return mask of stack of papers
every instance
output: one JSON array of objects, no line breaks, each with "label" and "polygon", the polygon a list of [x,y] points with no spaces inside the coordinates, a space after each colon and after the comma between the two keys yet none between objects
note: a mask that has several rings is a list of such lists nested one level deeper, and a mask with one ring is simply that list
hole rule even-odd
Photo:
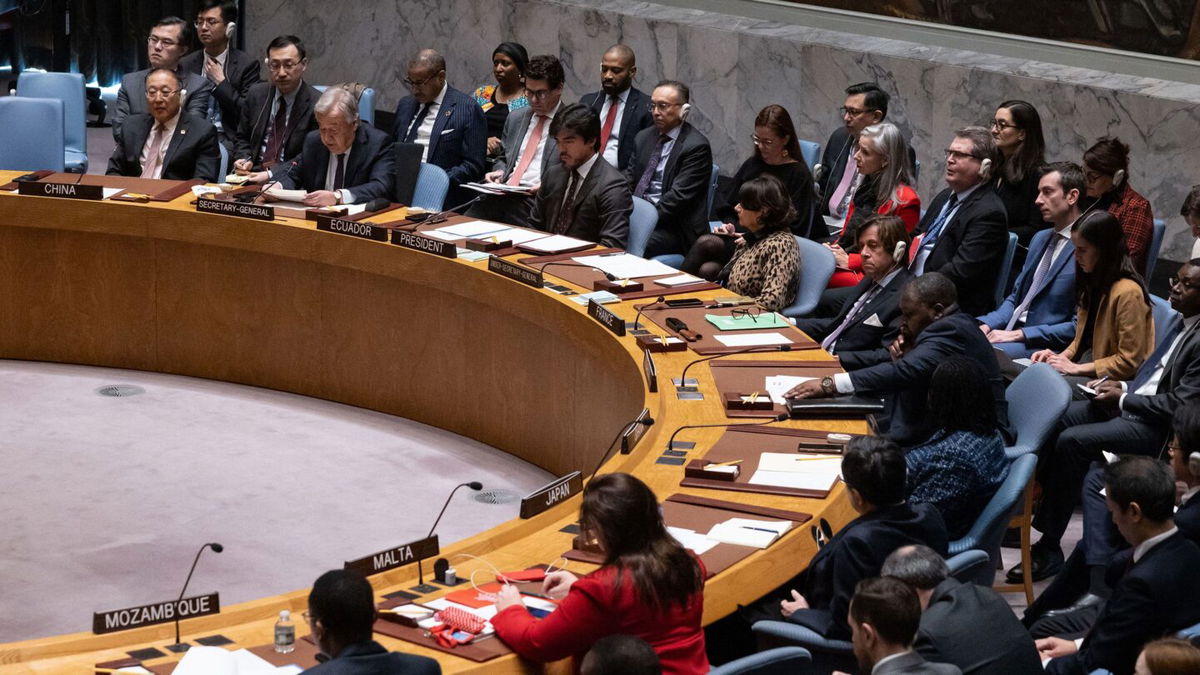
[{"label": "stack of papers", "polygon": [[706,314],[705,317],[707,321],[721,331],[732,331],[777,328],[785,327],[790,325],[783,317],[776,313],[770,312],[753,315],[738,315],[740,316]]},{"label": "stack of papers", "polygon": [[511,241],[514,246],[539,239],[547,237],[547,233],[534,230],[530,230],[519,228],[509,228],[490,233],[485,238],[490,239],[494,238],[499,241]]},{"label": "stack of papers", "polygon": [[667,530],[685,549],[689,549],[697,555],[701,555],[720,543],[690,529],[685,528],[668,526]]},{"label": "stack of papers", "polygon": [[456,248],[456,254],[458,258],[463,259],[469,262],[474,262],[491,257],[491,253],[480,251],[475,251],[468,249]]},{"label": "stack of papers", "polygon": [[521,245],[522,249],[543,254],[551,254],[567,252],[575,250],[581,250],[595,246],[593,242],[560,235],[550,235]]},{"label": "stack of papers", "polygon": [[458,239],[488,237],[493,233],[511,229],[509,226],[499,223],[475,220],[443,227],[420,233],[445,241],[452,241]]},{"label": "stack of papers", "polygon": [[655,280],[655,283],[667,287],[675,287],[694,284],[707,283],[704,279],[685,273],[669,277]]},{"label": "stack of papers", "polygon": [[267,675],[300,673],[303,669],[296,665],[277,667],[251,652],[245,649],[230,651],[220,647],[195,646],[188,650],[173,672],[177,675]]},{"label": "stack of papers", "polygon": [[527,195],[531,194],[533,186],[525,185],[512,186],[505,183],[492,183],[470,182],[462,184],[465,187],[486,194],[514,194]]},{"label": "stack of papers", "polygon": [[795,386],[817,378],[800,376],[776,375],[776,376],[766,376],[764,389],[766,390],[775,404],[782,405],[786,404],[784,394]]},{"label": "stack of papers", "polygon": [[763,452],[760,457],[757,469],[747,482],[757,485],[821,491],[829,491],[839,478],[842,459],[840,455],[819,455],[792,453],[779,453]]},{"label": "stack of papers", "polygon": [[588,305],[590,300],[594,300],[599,304],[609,304],[621,301],[620,297],[608,291],[598,291],[580,295],[570,298],[571,301],[577,304],[585,306]]},{"label": "stack of papers", "polygon": [[778,332],[770,332],[766,333],[737,334],[729,335],[715,335],[714,338],[727,347],[738,347],[765,346],[783,344],[792,344],[794,341]]},{"label": "stack of papers", "polygon": [[764,549],[788,531],[792,525],[791,521],[769,521],[740,518],[732,518],[712,527],[708,533],[707,537],[718,542]]},{"label": "stack of papers", "polygon": [[626,253],[581,256],[573,257],[572,260],[581,264],[597,268],[618,278],[627,279],[674,274],[677,270],[657,261],[649,260]]}]

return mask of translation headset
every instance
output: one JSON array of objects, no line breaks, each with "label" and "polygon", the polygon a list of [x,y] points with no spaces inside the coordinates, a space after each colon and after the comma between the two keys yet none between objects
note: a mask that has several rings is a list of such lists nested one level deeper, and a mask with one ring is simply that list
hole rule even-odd
[{"label": "translation headset", "polygon": [[989,180],[991,172],[992,164],[993,164],[991,159],[986,157],[981,160],[979,175],[985,181]]},{"label": "translation headset", "polygon": [[686,119],[692,107],[689,103],[683,103],[681,107],[681,118]]},{"label": "translation headset", "polygon": [[1188,457],[1187,464],[1188,471],[1195,477],[1200,478],[1200,452],[1191,452]]},{"label": "translation headset", "polygon": [[892,252],[892,256],[895,261],[901,261],[905,259],[903,257],[907,250],[907,243],[901,240],[897,241]]},{"label": "translation headset", "polygon": [[1114,174],[1112,180],[1114,188],[1121,186],[1124,181],[1126,177],[1126,171],[1122,169],[1118,169]]}]

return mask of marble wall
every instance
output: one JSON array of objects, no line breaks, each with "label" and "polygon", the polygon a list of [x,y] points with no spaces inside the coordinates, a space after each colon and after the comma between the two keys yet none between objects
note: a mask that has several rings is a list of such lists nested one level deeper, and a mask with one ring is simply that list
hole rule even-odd
[{"label": "marble wall", "polygon": [[1150,200],[1156,216],[1168,221],[1162,257],[1182,261],[1189,253],[1192,237],[1178,211],[1189,186],[1200,181],[1200,153],[1196,153],[1200,116],[1200,86],[1109,73],[666,6],[634,0],[349,0],[332,5],[322,0],[255,0],[247,10],[247,45],[265,45],[275,34],[296,33],[307,43],[310,60],[308,80],[317,84],[357,79],[379,89],[379,108],[390,109],[406,92],[402,84],[407,58],[420,47],[435,47],[445,55],[450,84],[466,91],[490,81],[490,51],[502,40],[517,40],[532,54],[551,53],[561,58],[567,73],[565,101],[599,88],[599,59],[605,48],[619,41],[631,45],[639,57],[639,86],[645,90],[666,76],[692,86],[693,123],[709,136],[722,173],[731,174],[752,150],[750,137],[755,113],[770,102],[784,104],[792,114],[800,137],[823,143],[840,120],[837,114],[846,84],[875,79],[893,95],[889,119],[908,134],[923,165],[918,189],[926,201],[938,192],[943,161],[941,152],[956,127],[990,121],[997,102],[1015,98],[1033,102],[1043,114],[1049,158],[1080,161],[1083,150],[1100,135],[1118,135],[1132,147],[1131,184]]}]

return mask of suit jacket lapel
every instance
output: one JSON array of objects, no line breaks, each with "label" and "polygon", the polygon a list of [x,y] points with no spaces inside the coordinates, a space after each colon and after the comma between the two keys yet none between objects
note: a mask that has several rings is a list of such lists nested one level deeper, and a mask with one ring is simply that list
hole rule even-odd
[{"label": "suit jacket lapel", "polygon": [[[637,100],[638,91],[631,87],[626,98],[625,107],[622,113],[622,117],[621,124],[618,130],[620,142],[633,142],[628,133],[630,126],[633,122],[634,115],[632,113],[640,103]],[[598,113],[601,108],[597,108]],[[601,121],[603,125],[603,118]]]},{"label": "suit jacket lapel", "polygon": [[189,129],[188,121],[184,113],[181,112],[179,120],[167,148],[162,161],[163,173],[165,174],[180,147],[185,141],[184,136],[188,133]]},{"label": "suit jacket lapel", "polygon": [[[594,189],[598,180],[598,169],[599,163],[604,160],[597,155],[597,160],[593,164],[588,173],[579,187],[576,191],[572,207],[573,214],[577,214],[583,201],[587,198]],[[574,171],[567,174],[569,179]]]},{"label": "suit jacket lapel", "polygon": [[522,148],[522,143],[528,131],[534,117],[531,108],[527,107],[520,110],[515,114],[521,115],[520,119],[519,130],[515,137],[511,148],[505,148],[506,172],[503,178],[506,182],[510,177],[520,160]]},{"label": "suit jacket lapel", "polygon": [[440,106],[430,134],[428,153],[427,157],[431,159],[434,155],[436,148],[440,140],[440,136],[446,125],[453,114],[454,104],[450,97],[450,91],[448,87],[446,93]]},{"label": "suit jacket lapel", "polygon": [[[360,121],[345,169],[344,177],[345,187],[357,184],[356,176],[366,160],[367,144],[367,131],[362,125],[366,123]],[[325,171],[328,172],[328,162],[333,160],[331,153],[326,153],[326,164]]]},{"label": "suit jacket lapel", "polygon": [[[1070,240],[1060,245],[1062,249],[1043,278],[1039,287],[1033,290],[1035,297],[1048,287],[1061,270],[1068,262],[1073,260],[1072,249],[1070,249]],[[1061,236],[1053,232],[1047,239],[1046,247],[1043,247],[1039,253],[1038,259],[1040,259],[1051,243],[1055,241],[1055,237]]]},{"label": "suit jacket lapel", "polygon": [[132,123],[126,122],[124,129],[125,137],[125,152],[127,160],[132,162],[138,169],[138,176],[141,171],[140,156],[155,122],[152,117],[138,118],[138,122]]},{"label": "suit jacket lapel", "polygon": [[689,131],[689,126],[686,122],[681,126],[679,135],[675,140],[663,171],[663,190],[665,191],[668,185],[673,181],[673,177],[678,164],[683,147]]}]

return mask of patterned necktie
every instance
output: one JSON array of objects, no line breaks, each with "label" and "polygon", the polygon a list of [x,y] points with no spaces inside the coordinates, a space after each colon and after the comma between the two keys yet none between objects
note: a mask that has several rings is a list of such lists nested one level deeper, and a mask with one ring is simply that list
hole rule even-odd
[{"label": "patterned necktie", "polygon": [[633,195],[644,198],[654,175],[660,162],[663,148],[666,142],[671,139],[665,134],[660,134],[647,163],[646,167],[638,181]]},{"label": "patterned necktie", "polygon": [[601,133],[600,144],[600,151],[603,152],[607,147],[619,108],[620,102],[619,97],[615,95],[611,97],[610,107],[605,119]]},{"label": "patterned necktie", "polygon": [[153,138],[141,176],[143,178],[157,178],[156,173],[161,174],[160,167],[163,141],[165,137],[166,126],[160,122],[156,126],[153,132]]},{"label": "patterned necktie", "polygon": [[[216,96],[210,93],[208,109],[208,121],[217,129],[219,133],[223,130],[220,106]],[[219,64],[215,58],[209,57],[210,61],[219,67]],[[202,65],[202,74],[206,74],[205,70]],[[212,81],[211,77],[207,78]]]},{"label": "patterned necktie", "polygon": [[871,289],[864,294],[847,315],[846,319],[828,336],[821,343],[822,348],[828,351],[832,352],[835,345],[840,336],[861,313],[883,288],[880,284],[876,283]]},{"label": "patterned necktie", "polygon": [[281,96],[277,112],[274,118],[266,149],[263,155],[262,165],[267,169],[282,160],[282,155],[287,123],[287,102]]},{"label": "patterned necktie", "polygon": [[1036,269],[1030,286],[1020,305],[1016,308],[1005,329],[1011,331],[1023,314],[1027,311],[1033,300],[1036,293],[1047,274],[1054,258],[1056,252],[1063,241],[1062,237],[1054,232],[1051,236],[1051,241],[1043,255]]},{"label": "patterned necktie", "polygon": [[416,141],[419,128],[428,115],[432,102],[423,105],[417,116],[414,119],[409,129],[404,138],[404,142],[411,143]]},{"label": "patterned necktie", "polygon": [[508,186],[519,186],[520,180],[532,162],[540,144],[548,117],[544,115],[537,115],[537,122],[532,132],[529,137],[519,162],[515,169],[510,175],[507,181]]},{"label": "patterned necktie", "polygon": [[574,203],[578,187],[581,181],[576,171],[572,171],[569,180],[563,202],[559,210],[558,216],[556,220],[554,231],[557,234],[563,234],[569,229],[573,222],[574,210]]},{"label": "patterned necktie", "polygon": [[344,188],[345,172],[345,153],[337,154],[337,161],[334,180],[334,191],[336,191]]}]

